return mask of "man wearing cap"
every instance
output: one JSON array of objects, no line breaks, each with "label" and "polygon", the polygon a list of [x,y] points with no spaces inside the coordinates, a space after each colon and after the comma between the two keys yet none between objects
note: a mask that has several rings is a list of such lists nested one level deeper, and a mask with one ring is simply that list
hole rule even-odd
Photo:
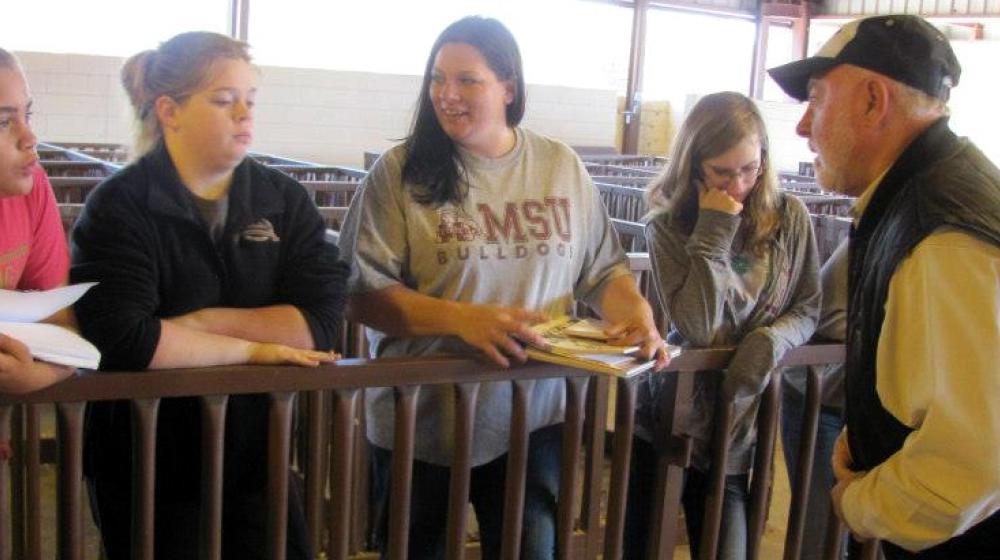
[{"label": "man wearing cap", "polygon": [[838,481],[833,491],[834,506],[856,537],[882,539],[886,558],[1000,558],[1000,203],[1000,171],[972,143],[951,133],[945,104],[951,88],[958,84],[961,69],[944,35],[916,16],[895,15],[866,18],[846,24],[815,56],[769,70],[772,77],[790,96],[810,102],[797,128],[815,154],[817,180],[826,189],[857,197],[849,248],[849,289],[846,372],[846,431],[839,439],[833,462]]}]

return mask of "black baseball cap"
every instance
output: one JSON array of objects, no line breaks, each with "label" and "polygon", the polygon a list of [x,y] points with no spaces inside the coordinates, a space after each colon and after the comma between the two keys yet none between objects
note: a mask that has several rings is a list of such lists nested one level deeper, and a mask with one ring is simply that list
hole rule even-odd
[{"label": "black baseball cap", "polygon": [[787,94],[799,100],[808,98],[808,83],[811,78],[821,76],[841,64],[850,64],[873,71],[922,91],[933,97],[947,101],[951,88],[958,84],[961,67],[946,37],[926,20],[913,15],[888,15],[858,19],[844,25],[834,35],[814,56],[770,69],[768,73]]}]

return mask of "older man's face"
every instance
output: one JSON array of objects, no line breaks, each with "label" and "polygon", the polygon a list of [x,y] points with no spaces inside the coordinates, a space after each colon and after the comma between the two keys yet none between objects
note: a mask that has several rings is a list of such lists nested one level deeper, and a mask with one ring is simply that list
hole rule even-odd
[{"label": "older man's face", "polygon": [[816,155],[814,162],[818,184],[827,190],[852,196],[859,196],[868,185],[869,179],[864,178],[863,151],[858,148],[859,118],[863,113],[865,100],[857,70],[842,64],[821,77],[810,80],[808,106],[796,129],[797,133],[808,140],[809,147]]}]

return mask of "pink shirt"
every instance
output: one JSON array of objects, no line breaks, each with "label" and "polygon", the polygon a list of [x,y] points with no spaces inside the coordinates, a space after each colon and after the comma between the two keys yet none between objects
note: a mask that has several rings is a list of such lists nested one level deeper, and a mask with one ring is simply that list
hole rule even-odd
[{"label": "pink shirt", "polygon": [[67,279],[69,263],[68,250],[59,212],[49,181],[40,165],[35,171],[33,188],[28,195],[0,198],[0,289],[48,289],[64,284]]}]

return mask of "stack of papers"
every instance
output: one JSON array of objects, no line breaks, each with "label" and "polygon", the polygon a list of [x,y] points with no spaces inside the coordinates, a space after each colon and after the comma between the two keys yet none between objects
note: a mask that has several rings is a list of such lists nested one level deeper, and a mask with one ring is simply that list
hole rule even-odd
[{"label": "stack of papers", "polygon": [[100,362],[100,353],[95,346],[77,334],[63,327],[38,322],[71,305],[96,283],[84,283],[45,291],[24,292],[9,290],[0,290],[0,333],[11,337],[26,345],[36,359],[58,364],[81,368],[96,369]]},{"label": "stack of papers", "polygon": [[[622,346],[610,344],[602,323],[591,319],[575,320],[566,316],[536,325],[532,328],[545,339],[546,344],[542,346],[529,345],[526,350],[529,357],[538,360],[621,377],[630,377],[651,369],[656,360],[645,360],[633,355],[641,348],[637,346]],[[672,358],[680,354],[682,348],[675,346],[668,346],[668,353]]]}]

